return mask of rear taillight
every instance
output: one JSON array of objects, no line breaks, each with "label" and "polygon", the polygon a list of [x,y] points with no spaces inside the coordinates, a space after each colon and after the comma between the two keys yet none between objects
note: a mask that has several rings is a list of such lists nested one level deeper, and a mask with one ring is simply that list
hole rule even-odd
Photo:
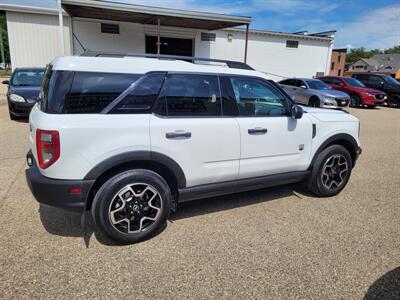
[{"label": "rear taillight", "polygon": [[52,165],[59,158],[60,154],[60,145],[59,132],[54,130],[45,130],[37,129],[36,134],[36,142],[38,161],[39,165],[41,169],[45,169]]}]

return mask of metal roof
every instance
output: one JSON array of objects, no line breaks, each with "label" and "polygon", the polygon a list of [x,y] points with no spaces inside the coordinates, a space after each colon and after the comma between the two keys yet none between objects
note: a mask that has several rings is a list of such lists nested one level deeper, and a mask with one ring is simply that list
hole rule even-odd
[{"label": "metal roof", "polygon": [[108,1],[82,0],[60,0],[65,11],[73,17],[77,17],[109,20],[116,21],[131,22],[145,24],[157,24],[157,19],[160,18],[160,21],[163,26],[169,26],[190,28],[212,30],[245,25],[251,23],[251,17],[239,16],[193,11],[174,9],[155,7],[132,4],[121,3]]}]

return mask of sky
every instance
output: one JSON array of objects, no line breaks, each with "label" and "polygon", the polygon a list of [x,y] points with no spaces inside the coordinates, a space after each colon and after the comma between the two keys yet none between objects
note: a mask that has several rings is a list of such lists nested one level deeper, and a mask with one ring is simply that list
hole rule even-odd
[{"label": "sky", "polygon": [[[230,1],[220,0],[112,0],[116,2],[122,2],[161,7],[210,12],[252,17],[251,28],[270,31],[293,32],[307,30],[311,33],[332,30],[337,30],[334,43],[334,48],[351,48],[364,47],[368,49],[385,49],[400,44],[400,0],[288,0],[236,0]],[[0,3],[11,3],[25,5],[57,8],[57,0],[0,0]]]}]

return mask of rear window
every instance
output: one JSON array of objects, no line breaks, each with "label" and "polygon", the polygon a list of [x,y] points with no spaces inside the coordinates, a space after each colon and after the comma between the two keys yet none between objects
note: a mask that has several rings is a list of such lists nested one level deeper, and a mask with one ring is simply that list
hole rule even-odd
[{"label": "rear window", "polygon": [[40,95],[41,103],[41,109],[46,112],[51,113],[64,113],[68,114],[89,113],[99,113],[111,102],[141,76],[140,74],[128,74],[110,73],[88,72],[53,71],[49,68],[46,72]]},{"label": "rear window", "polygon": [[13,75],[11,81],[11,85],[14,86],[37,86],[39,87],[41,85],[44,73],[44,69],[36,70],[38,69],[31,69],[29,70],[16,70]]}]

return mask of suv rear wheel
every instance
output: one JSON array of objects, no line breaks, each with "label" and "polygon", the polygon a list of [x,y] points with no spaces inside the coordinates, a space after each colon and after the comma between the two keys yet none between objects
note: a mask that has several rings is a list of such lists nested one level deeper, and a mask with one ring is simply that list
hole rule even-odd
[{"label": "suv rear wheel", "polygon": [[133,243],[141,241],[150,237],[157,233],[160,228],[164,225],[170,213],[172,201],[172,197],[170,189],[168,185],[162,177],[153,171],[142,169],[136,169],[123,172],[114,176],[104,183],[96,194],[92,207],[92,214],[95,222],[99,229],[108,237],[116,241],[124,243]]},{"label": "suv rear wheel", "polygon": [[352,166],[352,159],[347,149],[340,145],[332,145],[323,150],[316,158],[310,178],[308,182],[308,190],[318,196],[327,197],[338,194],[346,185],[350,177]]}]

